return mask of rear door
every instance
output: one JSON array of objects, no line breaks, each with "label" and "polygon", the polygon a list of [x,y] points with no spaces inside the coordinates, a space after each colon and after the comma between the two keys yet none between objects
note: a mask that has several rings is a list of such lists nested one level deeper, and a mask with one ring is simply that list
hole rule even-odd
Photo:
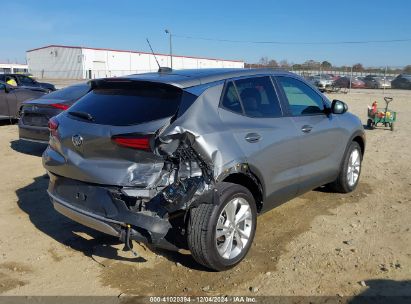
[{"label": "rear door", "polygon": [[308,85],[299,79],[291,77],[282,76],[276,78],[279,86],[282,91],[282,95],[285,100],[288,107],[288,114],[294,123],[299,133],[299,146],[301,171],[299,192],[301,193],[312,189],[329,182],[336,178],[339,170],[341,155],[341,151],[345,151],[345,143],[340,138],[345,138],[344,131],[340,126],[338,120],[338,116],[332,114],[326,115],[324,110],[327,105],[323,97]]},{"label": "rear door", "polygon": [[221,103],[223,110],[220,115],[224,122],[230,128],[252,171],[259,178],[263,185],[264,195],[264,210],[268,210],[277,205],[288,200],[296,195],[299,176],[298,141],[298,133],[291,119],[283,116],[282,106],[269,76],[245,78],[227,82]]}]

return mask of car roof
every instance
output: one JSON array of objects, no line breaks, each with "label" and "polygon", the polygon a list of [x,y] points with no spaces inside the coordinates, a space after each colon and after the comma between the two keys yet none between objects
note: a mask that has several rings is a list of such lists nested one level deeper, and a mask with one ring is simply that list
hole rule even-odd
[{"label": "car roof", "polygon": [[[270,75],[296,75],[285,71],[269,69],[236,69],[217,68],[213,69],[198,69],[176,70],[170,70],[163,72],[136,74],[120,77],[122,79],[126,79],[140,81],[156,82],[168,84],[182,88],[186,88],[209,83],[220,81],[232,78],[236,78],[245,76]],[[108,80],[112,80],[115,78],[105,79]]]}]

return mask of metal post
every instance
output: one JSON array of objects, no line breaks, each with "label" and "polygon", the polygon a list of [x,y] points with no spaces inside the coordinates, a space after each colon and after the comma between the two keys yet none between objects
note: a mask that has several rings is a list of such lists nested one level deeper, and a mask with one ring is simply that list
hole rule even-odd
[{"label": "metal post", "polygon": [[173,67],[173,63],[172,48],[172,35],[171,30],[170,32],[167,28],[165,31],[165,33],[169,34],[169,44],[170,52],[170,56],[171,70]]},{"label": "metal post", "polygon": [[387,75],[386,77],[387,73],[387,65],[385,68],[384,77],[384,81],[383,94],[385,97],[386,84],[387,79],[386,81],[386,79]]},{"label": "metal post", "polygon": [[351,66],[351,70],[350,83],[350,87],[349,91],[351,92],[352,87],[352,83],[353,71],[353,66]]}]

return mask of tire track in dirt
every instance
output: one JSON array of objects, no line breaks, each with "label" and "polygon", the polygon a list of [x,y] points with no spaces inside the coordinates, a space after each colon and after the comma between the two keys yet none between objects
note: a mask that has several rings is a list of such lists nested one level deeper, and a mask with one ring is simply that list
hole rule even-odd
[{"label": "tire track in dirt", "polygon": [[[355,193],[345,195],[325,192],[321,189],[309,192],[299,198],[293,200],[259,217],[256,236],[252,247],[246,259],[235,268],[224,272],[209,272],[197,265],[191,257],[188,252],[178,253],[173,253],[162,251],[144,251],[144,249],[140,252],[147,262],[138,264],[118,262],[107,260],[103,262],[104,266],[101,271],[100,279],[103,285],[119,289],[122,293],[138,295],[201,295],[206,291],[210,294],[230,294],[230,290],[246,284],[258,275],[265,272],[276,272],[276,265],[279,258],[286,249],[287,244],[293,239],[302,233],[310,229],[310,224],[315,217],[322,215],[331,215],[330,210],[340,205],[354,202],[371,193],[371,187],[365,183],[360,183]],[[161,253],[162,257],[154,256]]]}]

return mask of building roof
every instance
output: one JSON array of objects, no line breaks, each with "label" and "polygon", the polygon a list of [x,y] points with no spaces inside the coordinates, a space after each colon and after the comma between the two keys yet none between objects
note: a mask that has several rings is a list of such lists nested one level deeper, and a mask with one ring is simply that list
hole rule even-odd
[{"label": "building roof", "polygon": [[[49,46],[45,46],[28,50],[25,52],[31,52],[43,49],[54,47],[68,48],[81,49],[99,50],[103,51],[124,52],[130,53],[145,54],[151,54],[149,55],[153,54],[149,52],[136,51],[128,50],[122,50],[103,48],[94,48],[82,46],[77,46],[57,45],[47,45]],[[239,60],[231,60],[215,58],[199,57],[194,56],[174,55],[173,53],[173,57],[193,58],[194,59],[203,59],[220,61],[237,62],[243,62],[245,61]],[[164,56],[171,56],[168,54],[158,53],[154,53],[155,55]]]},{"label": "building roof", "polygon": [[220,81],[228,79],[246,76],[265,75],[291,75],[291,73],[282,70],[264,69],[231,69],[218,68],[214,69],[200,69],[194,70],[190,69],[184,70],[174,70],[166,72],[136,74],[115,78],[109,78],[110,81],[121,81],[121,79],[126,79],[144,81],[164,83],[182,88],[186,88],[209,83]]}]

